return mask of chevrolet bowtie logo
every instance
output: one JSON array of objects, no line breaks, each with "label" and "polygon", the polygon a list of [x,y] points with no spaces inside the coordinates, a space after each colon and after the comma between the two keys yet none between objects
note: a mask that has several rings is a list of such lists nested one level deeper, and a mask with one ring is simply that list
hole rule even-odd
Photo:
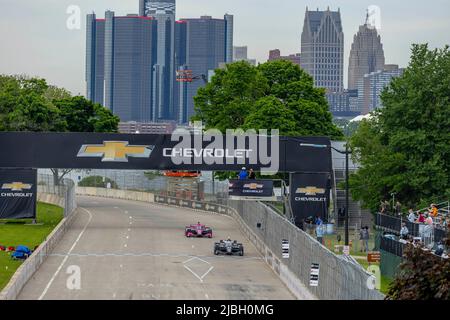
[{"label": "chevrolet bowtie logo", "polygon": [[28,190],[32,188],[32,184],[28,184],[20,182],[14,182],[10,183],[6,183],[2,185],[2,189],[8,189],[12,191],[17,191]]},{"label": "chevrolet bowtie logo", "polygon": [[298,188],[296,191],[297,194],[300,193],[307,195],[325,194],[325,189],[321,188],[314,187],[312,186],[307,186],[309,187],[302,188]]},{"label": "chevrolet bowtie logo", "polygon": [[259,189],[265,187],[262,184],[252,183],[248,184],[246,184],[245,183],[244,188],[248,188],[252,190]]},{"label": "chevrolet bowtie logo", "polygon": [[154,146],[149,146],[127,145],[130,144],[126,141],[106,141],[101,145],[83,145],[78,153],[77,157],[101,157],[103,162],[128,162],[128,157],[143,158],[148,158],[153,150]]}]

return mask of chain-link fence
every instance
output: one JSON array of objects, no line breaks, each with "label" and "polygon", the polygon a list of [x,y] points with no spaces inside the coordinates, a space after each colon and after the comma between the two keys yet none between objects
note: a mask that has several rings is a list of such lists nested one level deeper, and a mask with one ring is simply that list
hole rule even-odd
[{"label": "chain-link fence", "polygon": [[38,176],[38,193],[43,194],[55,195],[64,201],[61,204],[64,209],[64,217],[66,217],[73,212],[76,207],[75,190],[75,183],[70,179],[61,179],[58,184],[55,183],[55,179],[52,175],[44,174],[39,173]]},{"label": "chain-link fence", "polygon": [[213,181],[212,176],[210,172],[206,172],[201,176],[197,178],[177,178],[164,176],[163,172],[159,171],[129,170],[110,170],[95,169],[91,170],[74,170],[66,175],[78,185],[86,187],[108,188],[123,190],[149,192],[156,194],[176,197],[189,200],[215,201],[218,199],[228,197],[228,183],[224,181]]},{"label": "chain-link fence", "polygon": [[[249,201],[235,201],[230,200],[221,202],[236,210],[248,226],[265,244],[305,285],[310,285],[311,265],[314,263],[319,265],[319,285],[308,287],[311,292],[320,299],[353,300],[351,299],[364,300],[381,299],[385,297],[378,291],[369,288],[369,284],[373,282],[373,276],[366,271],[356,262],[337,255],[327,249],[312,237],[298,228],[285,218],[278,214],[274,210],[259,202]],[[282,240],[288,240],[290,247],[290,258],[282,259]]]}]

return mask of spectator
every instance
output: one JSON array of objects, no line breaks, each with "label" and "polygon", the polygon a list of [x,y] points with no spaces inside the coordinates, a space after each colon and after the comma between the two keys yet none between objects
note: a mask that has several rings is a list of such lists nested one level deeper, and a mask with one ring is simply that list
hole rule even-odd
[{"label": "spectator", "polygon": [[425,222],[425,224],[432,226],[433,224],[433,219],[431,215],[431,214],[432,213],[428,214],[424,222]]},{"label": "spectator", "polygon": [[450,228],[450,218],[445,218],[447,219],[444,219],[443,225],[444,229],[446,226],[449,230]]},{"label": "spectator", "polygon": [[315,224],[318,225],[322,225],[323,223],[323,221],[319,215],[317,215],[315,220]]},{"label": "spectator", "polygon": [[391,210],[391,205],[389,201],[387,200],[385,200],[384,203],[386,210],[386,212],[393,212],[393,210]]},{"label": "spectator", "polygon": [[239,180],[246,180],[248,176],[248,174],[245,167],[242,167],[242,169],[239,173],[238,176]]},{"label": "spectator", "polygon": [[256,175],[252,168],[250,168],[249,173],[249,179],[253,179],[252,180],[256,179]]},{"label": "spectator", "polygon": [[419,223],[423,223],[425,222],[425,218],[422,212],[419,212],[419,215],[416,222]]},{"label": "spectator", "polygon": [[442,242],[439,242],[439,243],[434,253],[439,256],[442,256],[445,250],[445,247]]},{"label": "spectator", "polygon": [[400,232],[400,237],[405,240],[407,240],[408,239],[409,231],[405,223],[402,223],[402,226]]},{"label": "spectator", "polygon": [[370,235],[368,226],[365,226],[364,229],[363,236],[364,248],[364,252],[368,252],[369,250],[369,246],[368,242],[369,242]]},{"label": "spectator", "polygon": [[416,221],[416,217],[412,209],[410,208],[408,212],[409,212],[408,216],[407,218],[409,222],[414,223]]},{"label": "spectator", "polygon": [[319,241],[322,245],[323,243],[323,224],[317,224],[316,227],[316,235],[317,241]]},{"label": "spectator", "polygon": [[304,226],[305,220],[304,219],[301,219],[298,225],[298,226],[301,230],[306,231],[304,230]]},{"label": "spectator", "polygon": [[397,215],[401,215],[401,204],[398,200],[395,205],[395,211]]},{"label": "spectator", "polygon": [[360,252],[363,252],[364,242],[363,235],[364,237],[364,227],[363,229],[362,225],[359,233],[360,247]]},{"label": "spectator", "polygon": [[384,213],[382,214],[386,213],[386,207],[385,202],[381,201],[380,202],[380,213]]},{"label": "spectator", "polygon": [[432,218],[433,216],[433,218],[437,217],[438,213],[438,210],[435,204],[431,204],[430,207],[429,212]]}]

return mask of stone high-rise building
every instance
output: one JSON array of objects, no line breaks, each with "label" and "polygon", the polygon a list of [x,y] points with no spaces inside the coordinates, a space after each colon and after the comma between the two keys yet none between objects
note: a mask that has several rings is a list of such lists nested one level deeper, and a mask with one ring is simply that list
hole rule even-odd
[{"label": "stone high-rise building", "polygon": [[341,19],[340,11],[330,11],[329,8],[325,11],[310,11],[306,8],[304,23],[301,39],[301,67],[313,77],[315,86],[326,88],[328,92],[343,92],[343,74],[344,36]]},{"label": "stone high-rise building", "polygon": [[348,89],[357,89],[358,81],[367,74],[383,69],[385,63],[385,59],[383,47],[380,36],[378,34],[376,28],[369,23],[367,15],[364,25],[360,25],[358,33],[354,36],[349,58],[348,77]]},{"label": "stone high-rise building", "polygon": [[283,60],[291,61],[291,62],[300,66],[301,64],[301,57],[300,53],[292,54],[291,54],[287,56],[281,56],[281,53],[279,49],[269,50],[269,57],[268,61]]}]

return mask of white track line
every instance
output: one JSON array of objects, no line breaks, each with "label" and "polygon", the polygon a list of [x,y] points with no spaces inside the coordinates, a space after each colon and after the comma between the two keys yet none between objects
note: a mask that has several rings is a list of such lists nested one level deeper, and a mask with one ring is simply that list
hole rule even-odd
[{"label": "white track line", "polygon": [[[183,266],[189,271],[202,282],[203,282],[203,280],[209,272],[213,270],[215,268],[209,262],[202,259],[198,257],[191,257],[191,258],[183,262]],[[201,276],[197,275],[196,273],[187,266],[184,264],[194,260],[199,260],[209,265],[211,267]]]},{"label": "white track line", "polygon": [[92,219],[92,215],[90,211],[84,208],[79,207],[88,213],[89,214],[89,218],[83,229],[80,233],[65,257],[49,281],[42,293],[39,297],[38,300],[42,300],[46,294],[56,277],[59,273],[65,263],[73,250],[78,243],[86,229]]},{"label": "white track line", "polygon": [[200,282],[204,282],[203,281],[202,277],[198,276],[193,270],[191,270],[188,266],[184,265],[183,264],[184,268],[185,268],[192,273],[195,277],[199,279]]},{"label": "white track line", "polygon": [[143,253],[74,253],[72,254],[56,253],[47,254],[50,256],[67,257],[65,256],[80,257],[157,257],[180,258],[192,258],[188,260],[192,260],[194,258],[200,258],[213,260],[222,259],[220,260],[229,259],[226,261],[235,262],[239,261],[256,260],[263,260],[263,258],[256,256],[251,257],[249,256],[245,257],[219,256],[208,256],[204,255],[194,256],[187,254],[179,254],[161,253],[157,253],[145,252]]}]

